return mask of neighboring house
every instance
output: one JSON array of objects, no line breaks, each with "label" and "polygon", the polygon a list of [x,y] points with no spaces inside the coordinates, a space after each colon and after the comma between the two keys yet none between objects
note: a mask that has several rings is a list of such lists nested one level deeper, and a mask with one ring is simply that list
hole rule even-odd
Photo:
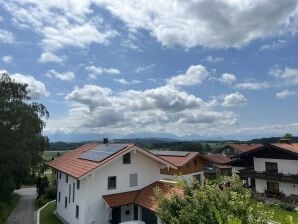
[{"label": "neighboring house", "polygon": [[169,168],[171,169],[165,168],[160,169],[161,177],[164,179],[168,179],[172,180],[176,178],[177,174],[185,177],[196,177],[202,184],[204,180],[204,174],[203,170],[207,161],[205,157],[201,154],[198,152],[176,151],[168,151],[152,150],[151,152],[160,158],[174,165],[178,169]]},{"label": "neighboring house", "polygon": [[155,214],[156,206],[152,200],[153,192],[155,187],[159,187],[167,193],[175,192],[176,186],[160,180],[160,170],[164,168],[169,169],[178,169],[174,165],[155,155],[146,150],[131,144],[105,144],[93,143],[86,144],[61,156],[47,163],[56,173],[57,196],[56,215],[66,223],[77,224],[106,224],[108,223],[117,224],[124,221],[139,220],[153,224],[158,223],[158,219]]},{"label": "neighboring house", "polygon": [[257,149],[263,146],[263,144],[244,143],[243,143],[231,143],[224,147],[223,152],[225,154],[230,157],[232,157],[239,154],[253,150]]},{"label": "neighboring house", "polygon": [[239,155],[238,162],[245,161],[253,165],[249,167],[240,171],[240,177],[247,180],[247,185],[250,186],[258,192],[261,193],[265,193],[269,196],[279,196],[277,195],[293,196],[298,197],[298,143],[278,143],[274,144],[271,144]]},{"label": "neighboring house", "polygon": [[213,179],[220,176],[228,176],[232,175],[232,166],[229,165],[230,160],[226,155],[222,154],[208,154],[203,157],[207,159],[207,162],[204,168],[204,173],[205,177],[209,179]]}]

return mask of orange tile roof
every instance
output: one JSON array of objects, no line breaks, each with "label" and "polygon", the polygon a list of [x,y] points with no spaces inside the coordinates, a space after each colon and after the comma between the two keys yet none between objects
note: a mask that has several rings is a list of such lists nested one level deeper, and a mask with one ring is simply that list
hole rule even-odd
[{"label": "orange tile roof", "polygon": [[180,156],[164,155],[157,155],[158,157],[163,159],[172,164],[178,167],[180,167],[184,165],[196,156],[201,154],[197,152],[187,152],[189,153],[185,156]]},{"label": "orange tile roof", "polygon": [[217,164],[226,164],[231,161],[230,160],[227,156],[226,156],[222,154],[210,154],[206,155],[203,155],[211,162]]},{"label": "orange tile roof", "polygon": [[120,154],[121,154],[129,149],[135,145],[130,144],[126,147],[107,158],[99,162],[92,161],[81,159],[79,158],[82,153],[92,149],[100,145],[102,143],[89,143],[83,145],[76,149],[72,150],[64,155],[54,159],[48,162],[47,165],[53,168],[63,172],[67,174],[76,178],[78,178],[100,166],[109,161]]},{"label": "orange tile roof", "polygon": [[263,146],[263,144],[258,144],[242,143],[236,143],[232,144],[228,144],[228,146],[241,153],[251,151],[249,150],[253,150],[259,148]]},{"label": "orange tile roof", "polygon": [[293,152],[298,154],[298,143],[275,143],[270,145],[286,150]]},{"label": "orange tile roof", "polygon": [[129,192],[120,193],[116,194],[108,195],[103,196],[104,201],[105,200],[109,207],[114,207],[129,204],[135,204],[141,206],[150,210],[154,212],[157,210],[157,204],[155,200],[154,199],[155,194],[154,196],[155,189],[157,189],[161,190],[162,194],[166,196],[166,197],[170,197],[174,195],[175,193],[181,196],[183,195],[183,190],[180,188],[175,184],[158,181],[151,184],[147,186],[140,190]]}]

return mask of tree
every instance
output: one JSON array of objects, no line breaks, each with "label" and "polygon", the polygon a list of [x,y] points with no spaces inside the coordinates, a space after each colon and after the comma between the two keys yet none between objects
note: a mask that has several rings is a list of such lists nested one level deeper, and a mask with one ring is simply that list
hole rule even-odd
[{"label": "tree", "polygon": [[235,177],[226,177],[224,181],[225,184],[220,187],[217,185],[207,181],[203,188],[196,180],[190,183],[185,181],[180,184],[184,191],[184,196],[182,197],[175,193],[171,198],[164,196],[161,192],[157,191],[156,195],[156,199],[158,202],[158,210],[157,212],[163,224],[245,224],[264,224],[268,222],[271,214],[265,211],[259,203],[252,202],[250,190],[243,187],[242,181]]},{"label": "tree", "polygon": [[27,85],[14,82],[9,76],[8,74],[0,74],[0,201],[3,200],[8,199],[14,189],[20,187],[31,174],[35,174],[35,170],[42,161],[42,157],[41,156],[44,149],[48,147],[48,138],[42,135],[43,128],[45,127],[45,119],[48,119],[49,114],[45,106],[36,102],[32,102],[29,96],[28,97]]},{"label": "tree", "polygon": [[286,133],[283,137],[283,138],[288,139],[293,139],[293,135],[289,133]]}]

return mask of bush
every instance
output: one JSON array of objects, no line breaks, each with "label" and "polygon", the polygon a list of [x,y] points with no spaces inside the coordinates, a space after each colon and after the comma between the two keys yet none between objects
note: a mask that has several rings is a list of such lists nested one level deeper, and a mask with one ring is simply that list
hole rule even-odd
[{"label": "bush", "polygon": [[47,189],[45,193],[45,198],[50,199],[55,199],[56,197],[56,188],[52,187],[51,187]]},{"label": "bush", "polygon": [[295,205],[291,203],[282,203],[278,206],[281,208],[288,211],[295,211]]},{"label": "bush", "polygon": [[43,196],[41,196],[37,199],[36,200],[35,204],[36,208],[40,208],[41,207],[47,203],[53,200],[51,199],[46,198]]}]

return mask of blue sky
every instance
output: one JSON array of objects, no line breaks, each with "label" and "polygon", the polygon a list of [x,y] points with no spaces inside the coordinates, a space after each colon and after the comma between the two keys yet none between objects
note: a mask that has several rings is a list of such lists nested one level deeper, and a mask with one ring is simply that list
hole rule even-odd
[{"label": "blue sky", "polygon": [[297,33],[298,29],[298,4],[296,0],[245,0],[240,2],[235,0],[161,1],[54,0],[50,1],[34,0],[12,0],[0,2],[0,71],[9,73],[16,82],[27,83],[31,98],[42,103],[48,108],[50,115],[45,131],[51,140],[83,140],[106,137],[178,137],[192,139],[204,139],[224,138],[247,139],[252,137],[271,136],[280,136],[287,132],[298,134],[297,114],[298,110],[298,63],[297,59],[298,45]]}]

